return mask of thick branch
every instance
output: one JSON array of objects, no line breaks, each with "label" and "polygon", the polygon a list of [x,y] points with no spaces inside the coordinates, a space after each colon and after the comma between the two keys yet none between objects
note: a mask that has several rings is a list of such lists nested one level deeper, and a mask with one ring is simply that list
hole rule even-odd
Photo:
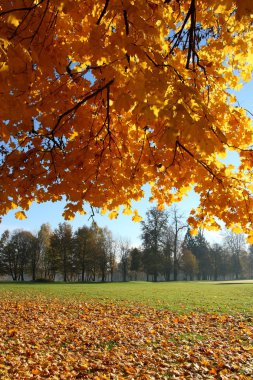
[{"label": "thick branch", "polygon": [[123,12],[125,25],[126,36],[127,35],[129,35],[129,26],[127,14],[127,12],[124,8]]},{"label": "thick branch", "polygon": [[99,25],[107,10],[109,4],[109,0],[106,0],[105,3],[104,7],[100,15],[98,20],[97,20],[96,24]]},{"label": "thick branch", "polygon": [[196,36],[195,35],[196,19],[196,15],[195,0],[192,0],[191,5],[189,10],[191,18],[191,23],[189,31],[189,42],[187,59],[186,68],[189,69],[190,61],[192,56],[193,67],[194,65],[194,59],[196,54],[195,49],[195,40]]},{"label": "thick branch", "polygon": [[[179,32],[175,34],[176,39],[173,45],[170,50],[169,54],[171,54],[174,50],[175,48],[180,42],[183,31],[191,15],[193,8],[192,10],[193,5],[191,4],[195,2],[195,0],[192,0],[190,7],[185,18],[181,28]],[[194,7],[195,9],[195,6]]]}]

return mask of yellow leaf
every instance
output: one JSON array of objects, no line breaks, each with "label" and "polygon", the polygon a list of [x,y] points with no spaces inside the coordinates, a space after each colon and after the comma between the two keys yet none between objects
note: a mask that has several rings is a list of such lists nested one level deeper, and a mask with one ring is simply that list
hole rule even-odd
[{"label": "yellow leaf", "polygon": [[231,103],[235,103],[237,101],[236,96],[232,94],[231,96],[230,94],[230,101]]},{"label": "yellow leaf", "polygon": [[238,226],[234,226],[233,228],[232,226],[232,232],[237,233],[243,233],[243,232],[242,228]]},{"label": "yellow leaf", "polygon": [[0,72],[2,72],[7,71],[9,67],[8,66],[6,62],[0,62]]},{"label": "yellow leaf", "polygon": [[161,211],[163,211],[165,209],[165,205],[163,204],[158,204],[157,209]]},{"label": "yellow leaf", "polygon": [[109,213],[109,217],[111,220],[117,218],[118,214],[118,212],[117,211],[113,211]]},{"label": "yellow leaf", "polygon": [[81,370],[85,370],[89,368],[88,364],[86,363],[81,363],[79,366],[79,367]]},{"label": "yellow leaf", "polygon": [[8,22],[14,26],[15,27],[17,27],[18,26],[20,21],[12,14],[10,16],[9,14],[8,21]]},{"label": "yellow leaf", "polygon": [[102,208],[100,213],[101,215],[105,215],[107,212],[108,211],[106,207]]},{"label": "yellow leaf", "polygon": [[134,212],[134,216],[132,218],[133,221],[136,222],[140,222],[142,219],[143,218],[139,215],[137,210],[135,208]]},{"label": "yellow leaf", "polygon": [[129,206],[128,206],[124,208],[123,213],[125,215],[131,215],[133,212]]},{"label": "yellow leaf", "polygon": [[198,234],[198,229],[197,228],[193,228],[190,230],[190,234],[193,236],[199,235]]},{"label": "yellow leaf", "polygon": [[11,336],[11,337],[15,335],[17,333],[17,329],[15,328],[11,328],[13,329],[9,329],[8,332],[9,336]]},{"label": "yellow leaf", "polygon": [[78,132],[76,131],[75,131],[70,135],[69,139],[70,141],[73,140],[77,135],[78,137]]},{"label": "yellow leaf", "polygon": [[218,153],[217,156],[222,159],[225,159],[227,156],[227,151],[224,150],[224,151]]},{"label": "yellow leaf", "polygon": [[247,238],[247,241],[249,244],[253,244],[253,235],[249,235]]},{"label": "yellow leaf", "polygon": [[19,211],[15,213],[15,217],[18,219],[22,220],[27,218],[27,217],[24,211]]}]

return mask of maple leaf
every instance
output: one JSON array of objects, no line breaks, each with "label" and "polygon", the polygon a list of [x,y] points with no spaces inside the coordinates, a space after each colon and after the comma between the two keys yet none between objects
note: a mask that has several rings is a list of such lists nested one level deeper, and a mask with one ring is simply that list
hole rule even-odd
[{"label": "maple leaf", "polygon": [[138,210],[135,209],[133,212],[134,212],[134,214],[132,218],[133,221],[135,222],[139,222],[143,219],[142,218],[138,213]]},{"label": "maple leaf", "polygon": [[109,214],[109,218],[112,219],[113,219],[117,218],[118,214],[118,212],[116,211],[111,211]]},{"label": "maple leaf", "polygon": [[15,217],[18,219],[22,220],[27,218],[25,212],[23,211],[19,211],[15,213]]}]

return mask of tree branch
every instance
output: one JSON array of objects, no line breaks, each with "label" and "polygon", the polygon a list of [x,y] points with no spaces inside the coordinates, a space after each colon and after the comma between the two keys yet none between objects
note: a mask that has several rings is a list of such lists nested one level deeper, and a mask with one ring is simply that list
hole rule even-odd
[{"label": "tree branch", "polygon": [[123,11],[124,21],[125,23],[125,27],[126,35],[129,35],[129,25],[128,21],[127,12],[125,8]]},{"label": "tree branch", "polygon": [[79,108],[81,106],[90,99],[94,97],[100,93],[103,92],[104,89],[108,89],[108,88],[114,81],[114,79],[112,79],[102,87],[99,88],[90,94],[86,96],[80,101],[74,105],[74,106],[63,113],[59,116],[57,121],[54,127],[50,133],[52,136],[61,122],[65,117],[73,112],[77,111]]},{"label": "tree branch", "polygon": [[98,20],[97,20],[96,24],[99,25],[107,10],[109,4],[109,0],[106,0],[105,3],[104,7],[100,15]]},{"label": "tree branch", "polygon": [[29,11],[29,12],[34,9],[38,7],[38,6],[44,2],[44,0],[41,0],[39,3],[34,5],[30,7],[23,7],[19,8],[11,9],[4,11],[0,12],[0,17],[10,13],[22,11]]},{"label": "tree branch", "polygon": [[222,180],[219,178],[217,176],[207,164],[201,160],[200,160],[194,156],[192,152],[191,152],[183,145],[178,141],[177,142],[178,146],[182,149],[195,160],[205,169],[220,183],[222,183]]}]

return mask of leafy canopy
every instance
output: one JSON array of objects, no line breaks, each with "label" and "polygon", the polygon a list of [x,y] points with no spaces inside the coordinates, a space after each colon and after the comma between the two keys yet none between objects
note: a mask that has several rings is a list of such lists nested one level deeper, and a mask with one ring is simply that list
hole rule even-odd
[{"label": "leafy canopy", "polygon": [[[253,211],[252,198],[252,124],[247,111],[239,106],[233,91],[241,88],[243,82],[250,80],[253,67],[252,1],[204,0],[121,0],[86,1],[72,0],[14,0],[0,3],[0,131],[2,139],[0,146],[1,203],[0,210],[1,215],[16,207],[20,208],[16,216],[23,219],[31,202],[57,201],[66,195],[67,203],[64,216],[70,220],[77,211],[83,213],[84,202],[101,209],[111,217],[117,217],[120,205],[124,205],[124,213],[133,215],[133,220],[140,220],[139,213],[131,208],[131,201],[144,197],[142,186],[147,183],[151,185],[152,200],[156,200],[160,208],[180,200],[193,187],[200,196],[200,204],[197,210],[193,210],[189,221],[192,227],[218,228],[215,216],[224,221],[227,226],[239,231],[251,232]],[[239,153],[241,162],[238,170],[222,161],[229,149]]]}]

